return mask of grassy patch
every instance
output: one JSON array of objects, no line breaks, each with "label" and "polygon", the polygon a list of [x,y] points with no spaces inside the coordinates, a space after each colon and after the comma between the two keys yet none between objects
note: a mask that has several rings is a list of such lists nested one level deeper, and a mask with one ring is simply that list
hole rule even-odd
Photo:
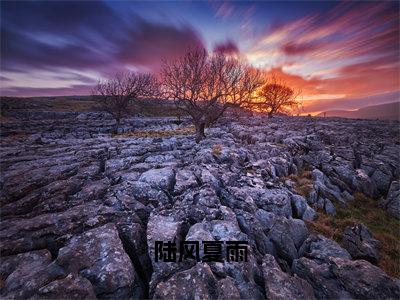
[{"label": "grassy patch", "polygon": [[211,151],[214,156],[218,156],[219,157],[221,155],[222,151],[222,146],[221,144],[217,144],[212,147],[212,151]]},{"label": "grassy patch", "polygon": [[311,191],[313,187],[312,174],[312,172],[307,170],[303,170],[297,175],[290,175],[287,177],[295,182],[294,190],[295,188],[296,193],[305,197],[307,197]]},{"label": "grassy patch", "polygon": [[184,127],[172,130],[165,130],[143,131],[139,131],[141,130],[136,131],[113,135],[113,137],[122,138],[136,137],[137,138],[151,138],[170,137],[184,135],[190,135],[195,134],[195,130],[194,126],[187,126],[189,127]]},{"label": "grassy patch", "polygon": [[347,208],[336,205],[337,216],[333,217],[321,211],[318,212],[318,216],[315,221],[307,222],[308,228],[313,232],[320,233],[329,238],[333,239],[341,244],[342,235],[346,227],[358,223],[362,223],[367,226],[375,238],[381,242],[381,248],[380,253],[381,257],[378,265],[390,276],[400,277],[400,221],[396,219],[380,208],[378,202],[359,193],[357,193],[353,202],[349,204]]}]

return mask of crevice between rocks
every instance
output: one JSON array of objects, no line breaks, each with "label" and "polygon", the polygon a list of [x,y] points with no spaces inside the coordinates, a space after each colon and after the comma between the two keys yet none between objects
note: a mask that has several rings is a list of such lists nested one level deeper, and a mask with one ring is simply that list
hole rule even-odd
[{"label": "crevice between rocks", "polygon": [[[148,268],[146,268],[148,272],[145,271],[145,268],[140,261],[137,251],[132,243],[126,238],[125,238],[123,234],[119,232],[119,236],[122,242],[123,247],[125,251],[129,257],[133,265],[135,273],[137,274],[141,283],[143,291],[143,299],[149,299],[150,281],[153,273],[153,269],[150,258],[148,258],[148,262],[150,262]],[[148,255],[147,243],[145,247],[147,257]]]}]

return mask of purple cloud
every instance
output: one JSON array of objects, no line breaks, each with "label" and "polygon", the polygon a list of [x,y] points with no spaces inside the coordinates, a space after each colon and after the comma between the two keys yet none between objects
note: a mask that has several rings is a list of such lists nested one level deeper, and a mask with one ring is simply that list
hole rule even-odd
[{"label": "purple cloud", "polygon": [[200,46],[204,44],[198,33],[190,26],[182,23],[178,25],[150,22],[132,13],[129,17],[124,18],[117,14],[110,6],[102,2],[79,2],[75,1],[63,2],[2,2],[1,39],[1,71],[26,72],[33,69],[57,71],[63,69],[74,69],[92,71],[107,76],[130,66],[148,69],[157,69],[162,56],[175,56],[181,54],[189,46]]},{"label": "purple cloud", "polygon": [[0,94],[2,96],[11,96],[22,97],[27,96],[31,97],[38,96],[53,96],[76,95],[89,95],[94,85],[87,85],[81,84],[83,85],[72,85],[67,87],[59,88],[46,88],[24,87],[17,87],[7,88],[1,89]]},{"label": "purple cloud", "polygon": [[199,34],[189,25],[179,26],[169,25],[158,23],[152,23],[140,17],[136,16],[135,26],[126,31],[125,35],[120,42],[122,46],[120,46],[116,55],[116,59],[123,64],[133,65],[145,67],[157,71],[161,62],[161,58],[173,58],[181,55],[190,47],[203,47],[203,42]]},{"label": "purple cloud", "polygon": [[290,42],[283,45],[282,45],[281,49],[284,54],[289,55],[300,55],[312,52],[318,49],[318,47],[316,44],[308,43],[296,43]]},{"label": "purple cloud", "polygon": [[216,44],[213,50],[216,53],[221,53],[230,55],[234,54],[238,54],[240,51],[238,47],[235,42],[231,40],[227,40],[227,41],[220,43]]}]

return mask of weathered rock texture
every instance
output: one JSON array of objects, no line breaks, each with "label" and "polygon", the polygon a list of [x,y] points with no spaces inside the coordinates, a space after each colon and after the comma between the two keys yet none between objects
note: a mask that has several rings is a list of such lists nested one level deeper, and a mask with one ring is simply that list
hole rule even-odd
[{"label": "weathered rock texture", "polygon": [[347,227],[344,232],[342,239],[342,244],[348,251],[354,259],[364,259],[376,264],[379,259],[379,253],[380,243],[378,240],[374,239],[371,233],[365,225],[361,224],[355,224],[357,225]]},{"label": "weathered rock texture", "polygon": [[[114,137],[110,135],[114,122],[104,115],[95,113],[58,115],[42,113],[1,125],[0,235],[1,243],[1,298],[116,298],[214,299],[263,298],[279,299],[328,298],[396,298],[400,296],[398,283],[377,267],[362,259],[376,260],[372,239],[345,250],[328,238],[310,234],[304,221],[315,219],[317,208],[335,216],[337,206],[353,201],[353,193],[360,192],[375,198],[387,199],[384,206],[391,214],[398,215],[396,195],[399,175],[399,145],[395,143],[398,125],[385,122],[302,118],[276,118],[269,120],[257,117],[240,120],[222,120],[218,127],[209,129],[207,139],[196,145],[193,136],[176,136],[157,138]],[[196,262],[168,263],[155,260],[155,245],[156,241],[247,241],[249,245],[248,262]],[[143,119],[126,120],[121,130],[170,130],[188,124],[176,125],[172,119]],[[303,169],[312,170],[312,189],[308,195],[298,195],[288,175],[296,175]],[[350,230],[347,235],[351,239],[365,239],[364,231]]]}]

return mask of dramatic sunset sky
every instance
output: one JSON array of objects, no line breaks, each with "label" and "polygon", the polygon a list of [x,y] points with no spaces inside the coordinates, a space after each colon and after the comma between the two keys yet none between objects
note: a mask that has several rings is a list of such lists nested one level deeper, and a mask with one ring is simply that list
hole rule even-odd
[{"label": "dramatic sunset sky", "polygon": [[16,96],[65,95],[87,95],[98,78],[105,78],[121,70],[148,71],[158,72],[161,57],[174,57],[183,53],[188,46],[203,45],[210,51],[221,51],[243,55],[251,64],[283,77],[291,85],[302,90],[305,112],[313,113],[333,109],[354,109],[368,105],[399,101],[399,5],[397,1],[389,2],[304,2],[213,2],[209,1],[159,2],[94,1],[44,2],[13,2],[1,1],[1,95]]}]

